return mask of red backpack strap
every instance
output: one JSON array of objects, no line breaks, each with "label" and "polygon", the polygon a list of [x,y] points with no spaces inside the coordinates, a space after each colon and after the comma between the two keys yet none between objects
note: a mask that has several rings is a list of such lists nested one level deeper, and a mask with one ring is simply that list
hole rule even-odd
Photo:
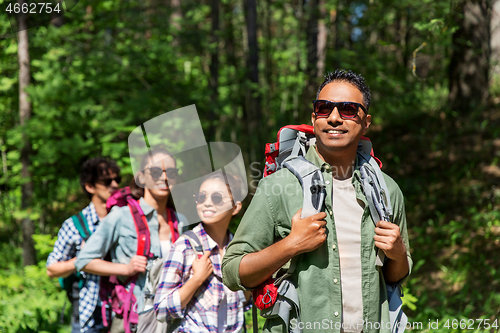
[{"label": "red backpack strap", "polygon": [[[278,170],[281,166],[281,164],[285,158],[294,153],[291,148],[295,148],[294,142],[297,138],[296,134],[301,132],[301,141],[303,142],[305,149],[307,149],[306,144],[310,138],[314,136],[314,128],[310,125],[303,124],[299,125],[287,125],[281,128],[280,129],[277,134],[277,142],[266,144],[265,154],[266,160],[265,162],[264,177],[268,176]],[[288,147],[291,141],[292,146]],[[282,157],[279,157],[282,150]],[[305,151],[301,152],[305,155]],[[282,147],[283,143],[286,146]],[[300,146],[296,147],[300,149]]]},{"label": "red backpack strap", "polygon": [[150,252],[150,234],[146,217],[145,216],[140,207],[139,203],[130,196],[127,196],[127,202],[134,220],[135,225],[138,237],[138,242],[137,255],[143,255],[149,258]]},{"label": "red backpack strap", "polygon": [[178,226],[178,222],[177,217],[173,209],[167,207],[167,216],[168,224],[170,229],[171,239],[172,245],[179,237]]},{"label": "red backpack strap", "polygon": [[303,132],[307,134],[311,134],[314,135],[314,129],[312,125],[300,124],[302,125],[288,125],[281,128],[280,131],[284,128],[288,128],[293,129],[298,131]]},{"label": "red backpack strap", "polygon": [[360,143],[363,144],[362,140],[363,141],[368,142],[370,143],[369,148],[370,146],[370,155],[374,158],[378,165],[379,165],[380,169],[382,169],[383,165],[382,161],[374,155],[374,153],[373,149],[371,145],[371,140],[368,138],[364,136],[363,135],[360,139]]}]

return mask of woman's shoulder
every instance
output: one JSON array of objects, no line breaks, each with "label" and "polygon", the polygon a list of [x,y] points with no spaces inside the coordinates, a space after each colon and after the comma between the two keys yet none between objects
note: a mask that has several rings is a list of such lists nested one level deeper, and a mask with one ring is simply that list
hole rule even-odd
[{"label": "woman's shoulder", "polygon": [[129,222],[129,220],[133,222],[133,218],[129,208],[128,206],[113,206],[110,211],[106,216],[100,223],[109,226],[119,226],[125,223]]},{"label": "woman's shoulder", "polygon": [[195,227],[191,230],[187,230],[182,234],[180,236],[173,245],[172,250],[185,253],[187,252],[191,253],[196,251],[195,247],[196,247],[202,244],[202,239],[201,241],[203,231],[203,227],[201,223]]}]

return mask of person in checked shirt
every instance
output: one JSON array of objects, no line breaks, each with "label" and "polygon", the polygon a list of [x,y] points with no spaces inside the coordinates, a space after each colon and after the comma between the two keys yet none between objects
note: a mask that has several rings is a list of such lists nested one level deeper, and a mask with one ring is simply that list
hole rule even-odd
[{"label": "person in checked shirt", "polygon": [[234,202],[232,191],[241,191],[241,185],[236,176],[226,173],[227,183],[222,175],[213,174],[204,181],[195,197],[197,212],[202,222],[193,229],[201,244],[204,251],[203,255],[196,253],[187,237],[181,237],[174,244],[164,264],[162,274],[155,298],[155,309],[158,321],[166,321],[170,329],[177,327],[175,332],[208,332],[212,333],[229,332],[243,332],[245,304],[248,296],[241,291],[233,292],[223,285],[221,277],[221,263],[227,244],[232,240],[232,234],[227,230],[232,217],[238,213],[242,206],[240,201]]},{"label": "person in checked shirt", "polygon": [[[97,228],[100,221],[107,215],[106,202],[112,192],[117,189],[121,180],[119,168],[115,162],[101,157],[94,157],[83,164],[80,176],[80,183],[83,190],[91,200],[90,204],[81,211],[92,234]],[[73,306],[72,325],[72,333],[93,333],[100,332],[103,327],[102,322],[100,304],[98,297],[99,291],[99,276],[82,272],[83,283],[80,290],[74,290],[75,295],[69,295]],[[47,261],[47,273],[49,277],[67,277],[76,272],[75,266],[76,256],[84,245],[84,241],[70,216],[63,224],[58,233],[58,237]]]}]

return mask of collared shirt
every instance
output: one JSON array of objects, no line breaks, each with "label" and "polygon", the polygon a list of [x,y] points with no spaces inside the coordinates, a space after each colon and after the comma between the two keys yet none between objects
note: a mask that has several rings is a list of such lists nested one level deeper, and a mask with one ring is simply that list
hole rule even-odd
[{"label": "collared shirt", "polygon": [[[47,267],[55,262],[67,261],[77,256],[80,250],[83,239],[75,226],[71,216],[63,224],[58,234],[58,237],[54,245],[54,249],[50,254],[47,260]],[[79,317],[81,332],[85,332],[96,324],[92,316],[98,302],[99,286],[99,276],[88,273],[82,272],[84,278],[84,282],[79,294]],[[89,229],[92,233],[98,228],[99,220],[94,204],[91,202],[82,212],[87,222]]]},{"label": "collared shirt", "polygon": [[[75,266],[77,270],[82,270],[92,259],[99,259],[105,256],[109,253],[111,261],[115,263],[128,264],[130,260],[137,252],[137,233],[133,217],[128,206],[119,207],[115,206],[106,217],[102,220],[100,228],[90,237],[82,251],[78,254]],[[154,208],[147,204],[142,197],[139,202],[141,208],[147,220],[150,234],[150,252],[156,257],[161,257],[161,251],[159,235],[159,230],[158,213]],[[142,290],[144,286],[146,276],[145,273],[139,273],[134,290],[134,294],[138,302],[137,307],[140,311],[143,307],[144,296],[142,298]],[[179,223],[178,229],[187,224],[182,215],[177,215]]]},{"label": "collared shirt", "polygon": [[[290,280],[297,288],[300,304],[300,324],[294,317],[291,321],[291,326],[298,325],[306,332],[340,332],[342,301],[342,297],[350,297],[341,293],[340,267],[337,237],[332,205],[332,167],[322,160],[317,153],[315,147],[310,147],[305,158],[321,169],[326,185],[326,197],[323,209],[327,214],[326,219],[327,239],[318,249],[300,255],[297,261],[297,266]],[[253,199],[242,220],[232,241],[229,245],[222,264],[223,281],[231,290],[246,289],[242,284],[239,275],[239,266],[242,258],[247,254],[263,250],[279,240],[288,236],[291,230],[291,219],[298,209],[302,207],[303,195],[302,187],[294,175],[287,170],[283,169],[261,180]],[[374,226],[366,199],[363,193],[359,170],[357,166],[352,177],[352,184],[355,190],[357,199],[362,201],[365,207],[361,223],[361,281],[364,325],[363,332],[390,332],[388,304],[384,277],[380,268],[376,266],[376,248],[374,244]],[[412,261],[410,256],[403,196],[398,186],[390,177],[384,174],[384,178],[388,187],[393,210],[393,222],[400,227],[401,235],[406,247],[410,271],[412,266]],[[282,332],[282,323],[279,318],[265,321],[264,332]]]},{"label": "collared shirt", "polygon": [[[213,273],[197,291],[185,308],[181,309],[179,290],[192,275],[192,264],[197,255],[186,238],[179,239],[173,246],[163,267],[160,283],[156,293],[155,302],[155,310],[159,320],[167,322],[180,317],[182,321],[179,327],[179,332],[208,332],[212,333],[223,332],[242,332],[244,320],[244,307],[245,297],[242,291],[234,292],[223,285],[220,279],[221,273],[221,260],[220,249],[215,241],[206,233],[202,223],[193,229],[202,244],[204,251],[211,251],[210,259],[213,266]],[[218,313],[227,313],[224,328],[219,324],[225,318],[218,318]],[[226,304],[227,312],[218,310]]]}]

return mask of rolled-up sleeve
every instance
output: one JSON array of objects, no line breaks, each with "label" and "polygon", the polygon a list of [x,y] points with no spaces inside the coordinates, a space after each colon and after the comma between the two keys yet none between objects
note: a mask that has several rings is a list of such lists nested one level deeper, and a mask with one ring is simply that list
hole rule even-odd
[{"label": "rolled-up sleeve", "polygon": [[100,226],[91,236],[87,241],[77,256],[75,264],[77,271],[82,270],[88,263],[94,259],[99,259],[104,258],[114,244],[118,243],[119,231],[119,224],[122,217],[122,212],[118,207],[114,207],[108,215],[101,221]]},{"label": "rolled-up sleeve", "polygon": [[245,255],[263,250],[274,243],[275,239],[275,218],[271,208],[275,206],[269,201],[272,199],[268,190],[274,186],[265,178],[260,181],[256,192],[251,202],[238,227],[234,237],[228,246],[222,262],[222,267],[223,283],[230,289],[234,291],[239,290],[250,290],[241,283],[239,272],[239,268],[241,261]]},{"label": "rolled-up sleeve", "polygon": [[181,307],[181,302],[179,293],[179,289],[182,287],[184,278],[189,272],[191,265],[187,266],[186,263],[189,260],[187,250],[186,242],[182,237],[179,240],[175,242],[167,257],[163,266],[159,285],[156,292],[155,299],[155,303],[154,307],[157,315],[157,320],[162,322],[169,321],[176,318],[184,318],[184,311]]}]

